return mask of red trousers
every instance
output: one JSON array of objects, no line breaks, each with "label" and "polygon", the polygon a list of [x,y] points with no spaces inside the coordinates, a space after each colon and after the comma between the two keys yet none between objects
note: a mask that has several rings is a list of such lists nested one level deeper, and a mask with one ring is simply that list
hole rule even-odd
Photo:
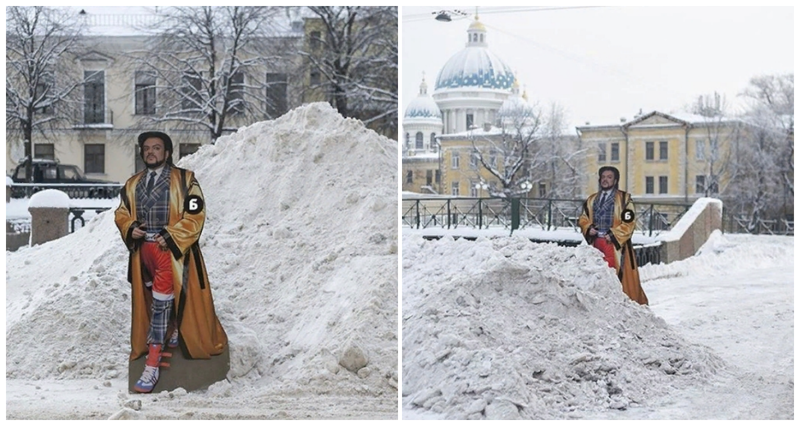
[{"label": "red trousers", "polygon": [[142,263],[150,277],[152,277],[154,298],[163,300],[172,299],[173,291],[173,283],[172,258],[171,254],[169,250],[162,250],[157,242],[147,241],[143,243],[141,250],[141,259]]},{"label": "red trousers", "polygon": [[593,246],[600,250],[603,254],[603,259],[608,263],[609,267],[616,269],[615,250],[614,244],[608,241],[602,237],[597,237],[594,241]]}]

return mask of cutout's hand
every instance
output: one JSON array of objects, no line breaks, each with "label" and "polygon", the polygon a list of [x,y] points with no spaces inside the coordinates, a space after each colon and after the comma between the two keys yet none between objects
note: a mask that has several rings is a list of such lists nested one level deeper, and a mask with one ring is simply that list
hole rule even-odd
[{"label": "cutout's hand", "polygon": [[168,249],[167,248],[167,244],[164,238],[159,234],[158,233],[155,237],[156,242],[157,242],[162,250]]},{"label": "cutout's hand", "polygon": [[137,239],[143,238],[146,234],[147,233],[143,230],[145,229],[145,225],[144,223],[139,225],[139,227],[134,228],[132,232],[132,238]]}]

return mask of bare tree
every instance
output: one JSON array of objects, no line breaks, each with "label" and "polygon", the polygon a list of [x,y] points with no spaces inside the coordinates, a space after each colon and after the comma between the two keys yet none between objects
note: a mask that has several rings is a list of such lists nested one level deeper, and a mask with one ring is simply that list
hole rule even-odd
[{"label": "bare tree", "polygon": [[398,74],[397,21],[397,7],[330,6],[326,7],[309,7],[310,11],[320,20],[322,25],[319,37],[312,40],[307,50],[301,51],[312,74],[318,76],[309,84],[309,90],[321,90],[327,97],[332,106],[343,116],[358,118],[368,124],[382,120],[385,126],[396,133],[397,126],[397,78]]},{"label": "bare tree", "polygon": [[547,153],[545,167],[541,172],[533,172],[532,176],[539,176],[538,181],[549,186],[547,197],[565,199],[578,197],[581,189],[580,184],[586,173],[584,165],[586,150],[579,150],[577,144],[577,137],[567,135],[567,121],[565,109],[557,103],[553,103],[549,106],[543,130],[543,136],[541,142],[542,150]]},{"label": "bare tree", "polygon": [[[716,196],[725,192],[727,185],[734,181],[737,169],[731,166],[734,153],[739,142],[739,121],[730,118],[730,107],[725,97],[715,92],[711,95],[700,95],[692,108],[692,112],[702,117],[701,129],[705,136],[701,142],[696,148],[699,161],[703,164],[703,193],[705,197]],[[722,181],[721,177],[727,175],[729,179]]]},{"label": "bare tree", "polygon": [[746,114],[751,117],[758,118],[758,122],[764,127],[771,128],[782,134],[783,141],[779,145],[779,167],[782,179],[792,197],[793,197],[794,149],[793,133],[794,117],[794,94],[793,73],[787,74],[759,76],[751,79],[748,87],[742,92],[743,96],[750,100],[750,105]]},{"label": "bare tree", "polygon": [[233,122],[246,123],[271,118],[284,112],[268,94],[269,84],[286,84],[286,82],[271,82],[266,80],[265,65],[280,63],[286,68],[289,61],[278,54],[288,49],[291,40],[276,37],[276,18],[280,12],[280,8],[231,6],[227,7],[169,7],[159,14],[160,20],[149,29],[155,33],[147,50],[128,53],[133,67],[153,84],[143,84],[141,90],[157,90],[159,94],[152,114],[142,116],[145,122],[152,124],[167,123],[195,129],[206,129],[212,143],[224,133]]},{"label": "bare tree", "polygon": [[[82,36],[85,30],[85,22],[67,9],[36,6],[32,7],[7,7],[6,30],[6,116],[7,139],[12,140],[19,135],[23,140],[25,157],[33,158],[32,146],[34,133],[46,138],[51,135],[57,123],[74,119],[74,110],[77,103],[75,97],[84,81],[82,76],[75,76],[64,63],[67,58],[80,53]],[[32,182],[31,163],[27,161],[26,179]]]},{"label": "bare tree", "polygon": [[[472,147],[471,161],[475,164],[477,179],[483,184],[487,184],[490,195],[497,197],[517,197],[527,195],[531,189],[543,183],[549,188],[548,197],[574,197],[580,189],[579,183],[584,174],[582,164],[586,151],[577,149],[576,138],[566,137],[565,126],[565,110],[556,103],[551,104],[545,114],[535,105],[530,105],[514,92],[511,101],[504,105],[498,112],[499,133],[473,129],[470,136]],[[485,182],[481,175],[481,170],[486,170],[500,184],[496,186],[489,182]],[[523,183],[530,183],[530,187],[524,188]]]}]

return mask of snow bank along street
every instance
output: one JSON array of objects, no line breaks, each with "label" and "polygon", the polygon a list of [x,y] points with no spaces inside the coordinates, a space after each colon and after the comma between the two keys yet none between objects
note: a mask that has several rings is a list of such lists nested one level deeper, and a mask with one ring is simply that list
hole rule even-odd
[{"label": "snow bank along street", "polygon": [[[227,380],[216,384],[206,391],[193,393],[174,391],[166,397],[126,394],[130,323],[130,284],[125,280],[128,255],[113,222],[113,211],[100,214],[79,231],[50,243],[7,254],[6,325],[7,414],[9,418],[107,418],[142,401],[132,417],[163,418],[361,417],[366,418],[397,418],[397,248],[396,143],[365,128],[359,121],[344,119],[326,104],[312,104],[296,109],[275,121],[252,124],[180,161],[178,165],[195,171],[207,201],[207,220],[200,240],[214,293],[216,310],[230,339],[231,367]],[[274,401],[291,397],[302,410],[299,414]],[[355,159],[363,160],[357,174],[350,167]],[[365,355],[360,363],[347,363],[358,353]],[[68,395],[86,393],[86,403]],[[14,387],[30,390],[14,397]]]},{"label": "snow bank along street", "polygon": [[[716,232],[696,257],[671,264],[642,267],[643,284],[653,306],[645,307],[632,302],[622,293],[620,284],[597,250],[585,245],[571,248],[532,243],[522,237],[480,238],[475,242],[446,238],[431,242],[417,236],[403,237],[403,418],[536,419],[593,418],[793,418],[791,269],[793,252],[792,237],[725,236]],[[716,287],[711,278],[733,271],[752,273],[757,270],[789,269],[789,282],[778,280],[779,294],[790,298],[773,301],[779,313],[739,309],[749,297],[747,287],[731,281],[725,297],[715,297],[708,286]],[[772,335],[778,367],[764,368],[762,381],[750,380],[740,389],[745,367],[750,375],[758,370],[766,352],[751,347],[761,336],[755,333],[742,333],[741,326],[749,320],[764,321],[762,335],[777,322],[779,333]],[[741,317],[738,323],[718,321],[724,310]],[[686,307],[691,305],[694,334],[680,322],[689,318]],[[704,403],[713,391],[722,391],[711,408]],[[790,376],[769,381],[769,373],[774,370]],[[768,389],[779,381],[789,393]],[[737,342],[734,354],[726,352],[726,343]],[[769,409],[746,409],[760,405]],[[773,396],[777,403],[763,401]],[[740,406],[731,412],[731,404]]]}]

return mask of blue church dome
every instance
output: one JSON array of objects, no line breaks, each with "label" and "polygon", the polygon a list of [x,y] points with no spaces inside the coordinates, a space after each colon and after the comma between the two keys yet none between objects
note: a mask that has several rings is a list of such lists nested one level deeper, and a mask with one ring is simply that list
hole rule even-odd
[{"label": "blue church dome", "polygon": [[427,94],[427,85],[423,78],[423,80],[420,86],[420,92],[418,96],[409,103],[404,115],[405,118],[432,118],[442,120],[442,114],[438,106],[432,97]]},{"label": "blue church dome", "polygon": [[474,21],[468,29],[468,40],[467,47],[450,58],[441,70],[437,78],[435,90],[460,88],[464,87],[503,90],[510,90],[515,80],[512,69],[493,53],[488,50],[485,27],[476,16]]}]

